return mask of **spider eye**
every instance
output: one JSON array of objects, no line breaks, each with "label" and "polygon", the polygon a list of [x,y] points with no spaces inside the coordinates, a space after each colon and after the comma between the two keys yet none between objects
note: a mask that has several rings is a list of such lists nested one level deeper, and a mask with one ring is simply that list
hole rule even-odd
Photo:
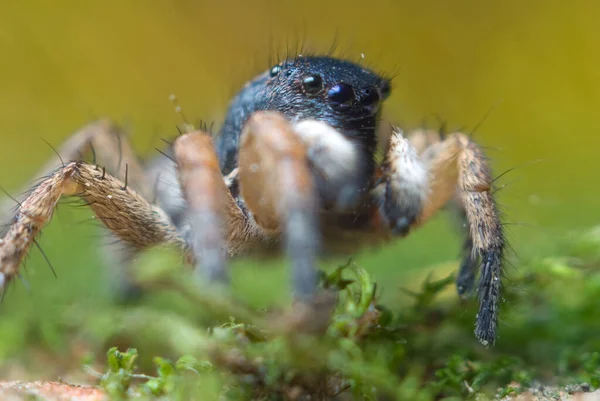
[{"label": "spider eye", "polygon": [[311,75],[305,78],[304,78],[302,82],[302,86],[305,92],[309,94],[317,94],[322,90],[323,86],[323,81],[320,75]]},{"label": "spider eye", "polygon": [[391,93],[391,85],[389,81],[385,80],[379,87],[379,91],[382,98],[383,99],[387,99]]},{"label": "spider eye", "polygon": [[330,88],[327,94],[328,99],[329,99],[333,106],[339,109],[345,109],[349,107],[354,103],[356,96],[352,86],[344,83],[339,83]]},{"label": "spider eye", "polygon": [[270,71],[270,77],[274,77],[278,75],[281,72],[282,68],[280,65],[276,65],[272,67]]},{"label": "spider eye", "polygon": [[373,88],[363,91],[360,101],[361,106],[367,108],[374,113],[377,109],[380,101],[380,95],[377,89]]}]

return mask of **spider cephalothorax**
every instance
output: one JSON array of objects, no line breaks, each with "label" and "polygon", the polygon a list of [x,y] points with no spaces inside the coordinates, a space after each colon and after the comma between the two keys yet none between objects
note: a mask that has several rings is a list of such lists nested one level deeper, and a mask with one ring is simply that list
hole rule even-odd
[{"label": "spider cephalothorax", "polygon": [[382,165],[376,166],[377,125],[381,103],[390,93],[390,81],[359,65],[329,57],[298,57],[281,62],[247,84],[233,100],[215,145],[210,134],[202,131],[189,132],[177,138],[164,157],[153,160],[144,169],[117,130],[105,121],[93,123],[74,135],[58,152],[70,161],[91,149],[97,158],[91,165],[78,160],[44,169],[45,178],[20,202],[15,217],[0,244],[0,289],[18,274],[19,265],[41,229],[48,222],[61,195],[82,197],[115,237],[128,248],[130,258],[149,246],[168,244],[179,246],[189,257],[203,283],[228,283],[227,258],[282,243],[291,259],[295,294],[301,300],[312,300],[317,294],[316,258],[322,251],[333,253],[408,234],[446,204],[455,203],[469,228],[457,284],[460,296],[472,293],[476,271],[480,267],[479,304],[475,334],[486,346],[495,342],[504,238],[492,193],[492,177],[480,148],[461,132],[442,136],[434,132],[416,131],[405,137],[400,129],[392,130]]}]

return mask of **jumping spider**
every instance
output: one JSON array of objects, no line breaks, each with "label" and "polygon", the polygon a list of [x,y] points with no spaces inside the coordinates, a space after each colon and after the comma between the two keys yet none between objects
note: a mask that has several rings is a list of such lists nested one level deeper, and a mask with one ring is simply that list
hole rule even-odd
[{"label": "jumping spider", "polygon": [[354,63],[330,57],[300,56],[281,62],[248,83],[231,102],[226,119],[214,143],[211,135],[199,129],[179,136],[165,154],[143,167],[128,144],[110,123],[102,121],[91,124],[72,136],[58,152],[69,161],[91,151],[107,166],[127,166],[122,180],[123,168],[108,169],[80,161],[71,161],[58,168],[48,166],[49,173],[20,203],[13,221],[0,244],[0,290],[19,274],[19,265],[42,228],[49,222],[61,195],[81,197],[110,231],[134,253],[156,244],[173,244],[181,248],[205,283],[228,283],[227,258],[252,251],[272,249],[273,244],[283,244],[292,262],[293,282],[296,298],[308,300],[316,295],[318,277],[314,266],[319,253],[353,251],[362,245],[404,236],[430,219],[439,209],[451,202],[458,207],[469,230],[457,282],[459,295],[466,296],[473,290],[477,266],[481,267],[478,289],[479,307],[474,335],[486,346],[495,343],[504,242],[501,224],[493,197],[491,174],[482,150],[464,133],[444,135],[428,131],[416,131],[405,137],[400,129],[393,128],[382,164],[375,164],[378,124],[382,102],[391,94],[390,81]]}]

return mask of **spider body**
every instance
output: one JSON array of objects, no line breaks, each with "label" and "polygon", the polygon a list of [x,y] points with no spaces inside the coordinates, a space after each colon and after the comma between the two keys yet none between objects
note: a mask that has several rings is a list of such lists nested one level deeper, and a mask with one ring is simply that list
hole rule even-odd
[{"label": "spider body", "polygon": [[[359,65],[330,57],[297,57],[278,64],[249,82],[230,103],[224,124],[215,142],[204,131],[189,132],[176,139],[167,157],[154,160],[145,169],[119,133],[107,122],[94,123],[74,135],[58,152],[66,159],[73,160],[82,152],[92,150],[107,168],[79,161],[45,168],[46,178],[21,202],[11,225],[0,244],[0,289],[18,273],[18,267],[32,242],[50,218],[61,195],[80,196],[132,256],[151,245],[170,244],[181,247],[204,283],[228,283],[227,258],[281,244],[292,261],[293,287],[299,300],[311,300],[317,292],[316,258],[323,252],[351,252],[364,244],[407,235],[449,202],[460,210],[468,230],[457,285],[461,297],[472,292],[478,266],[481,272],[478,290],[480,305],[474,334],[484,345],[495,341],[501,267],[504,244],[501,225],[492,195],[492,178],[483,153],[469,137],[458,132],[443,137],[434,132],[416,131],[406,137],[396,128],[389,138],[383,163],[376,164],[378,122],[382,103],[390,94],[390,81]],[[122,164],[126,166],[124,183]],[[119,149],[117,162],[114,149]]]},{"label": "spider body", "polygon": [[[325,149],[317,146],[309,150],[308,159],[314,163],[323,165],[331,160],[323,160],[323,156],[351,165],[346,166],[347,171],[335,183],[337,171],[332,171],[326,176],[320,171],[313,171],[313,179],[319,194],[320,207],[323,212],[323,230],[336,232],[325,236],[324,250],[355,250],[366,234],[345,236],[343,231],[367,228],[370,216],[375,200],[369,194],[375,171],[375,153],[377,149],[376,131],[382,103],[390,94],[391,87],[388,80],[367,69],[349,62],[328,57],[315,56],[290,59],[274,66],[246,84],[231,102],[223,125],[215,141],[215,147],[222,174],[226,176],[238,168],[239,147],[242,130],[249,117],[260,111],[272,111],[280,113],[295,124],[301,121],[320,121],[337,130],[347,141],[338,149],[335,142]],[[154,179],[159,180],[157,188],[161,205],[185,232],[191,230],[191,226],[185,226],[185,202],[177,184],[177,169],[173,162],[160,156],[152,162],[150,169],[155,173]],[[245,213],[249,213],[239,190],[238,180],[235,176],[228,184],[233,197]],[[385,237],[383,230],[377,230],[375,237],[379,240]],[[340,150],[340,154],[318,154]],[[256,252],[261,244],[257,242],[252,249]],[[329,132],[319,132],[312,135],[327,135]]]}]

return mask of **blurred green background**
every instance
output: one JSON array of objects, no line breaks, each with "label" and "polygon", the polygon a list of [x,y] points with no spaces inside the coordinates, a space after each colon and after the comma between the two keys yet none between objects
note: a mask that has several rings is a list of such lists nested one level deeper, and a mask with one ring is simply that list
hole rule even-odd
[{"label": "blurred green background", "polygon": [[[508,185],[498,193],[507,224],[508,235],[517,258],[549,245],[566,231],[600,223],[597,155],[600,144],[598,109],[600,102],[600,38],[597,25],[600,20],[600,2],[590,1],[366,1],[191,1],[175,0],[85,1],[1,0],[0,11],[0,184],[14,194],[53,153],[45,141],[57,146],[82,125],[100,116],[125,124],[140,155],[154,155],[163,138],[173,137],[180,121],[167,97],[175,92],[189,118],[221,122],[229,99],[244,82],[271,65],[271,61],[302,44],[308,51],[325,52],[337,41],[338,54],[355,60],[364,55],[364,64],[389,73],[397,73],[385,112],[385,120],[408,129],[423,125],[439,127],[438,115],[449,128],[471,130],[480,123],[474,138],[486,147],[496,175],[515,167],[497,182]],[[21,283],[11,287],[0,307],[0,359],[20,355],[31,340],[60,345],[60,333],[51,328],[59,310],[66,304],[98,305],[109,301],[97,250],[98,228],[83,222],[90,212],[63,206],[40,242],[59,275],[56,280],[37,250],[33,251],[24,276],[32,288],[29,293]],[[384,295],[392,298],[405,283],[402,272],[442,264],[454,269],[461,241],[444,215],[399,244],[359,254],[357,258],[384,286]],[[251,264],[235,271],[235,284],[248,298],[265,305],[285,292],[286,273]]]}]

